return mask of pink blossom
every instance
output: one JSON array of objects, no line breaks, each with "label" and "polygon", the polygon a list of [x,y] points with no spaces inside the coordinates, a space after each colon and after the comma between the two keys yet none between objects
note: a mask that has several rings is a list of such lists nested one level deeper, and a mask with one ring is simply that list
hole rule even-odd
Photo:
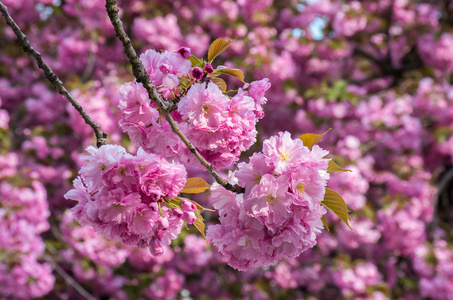
[{"label": "pink blossom", "polygon": [[255,103],[255,113],[257,117],[258,118],[262,118],[264,115],[262,106],[267,102],[267,98],[265,97],[264,96],[265,92],[271,87],[271,84],[268,78],[264,78],[264,79],[258,81],[254,81],[249,84],[245,84],[243,88],[248,90],[248,96],[252,97],[254,99]]},{"label": "pink blossom", "polygon": [[274,175],[268,174],[264,174],[259,183],[252,188],[249,195],[244,202],[244,207],[247,213],[258,219],[271,230],[274,230],[279,227],[282,223],[288,219],[290,212],[289,207],[293,200],[293,196],[288,193],[288,177],[285,175],[278,176],[276,179]]},{"label": "pink blossom", "polygon": [[204,73],[202,69],[198,67],[194,67],[194,69],[193,67],[191,73],[193,77],[196,81],[197,81],[201,80],[203,77]]},{"label": "pink blossom", "polygon": [[208,83],[208,85],[195,83],[186,95],[182,98],[178,104],[178,109],[182,116],[195,127],[199,130],[218,130],[226,118],[226,110],[229,100],[214,83]]},{"label": "pink blossom", "polygon": [[247,191],[251,191],[252,187],[260,183],[261,179],[264,174],[271,174],[274,169],[272,165],[268,165],[264,155],[261,153],[254,153],[250,159],[250,163],[243,162],[238,165],[238,169],[235,174],[238,179],[238,183],[242,186],[245,187]]},{"label": "pink blossom", "polygon": [[284,133],[280,132],[278,136],[274,136],[269,139],[263,143],[263,152],[269,164],[274,165],[276,174],[281,174],[288,171],[294,167],[303,160],[308,160],[308,148],[304,146],[302,141],[300,139],[292,140],[289,132]]},{"label": "pink blossom", "polygon": [[93,191],[95,191],[101,187],[101,182],[102,178],[99,174],[112,168],[115,164],[126,152],[126,151],[123,147],[115,145],[107,145],[98,149],[92,146],[88,146],[87,150],[90,154],[83,157],[87,164],[81,168],[80,172],[87,181],[88,188]]},{"label": "pink blossom", "polygon": [[159,114],[154,103],[152,103],[145,88],[143,87],[142,83],[132,82],[124,84],[120,89],[119,94],[119,102],[118,106],[120,109],[123,117],[125,121],[141,124],[139,125],[145,126],[149,125],[153,120],[157,120],[159,118]]},{"label": "pink blossom", "polygon": [[[80,176],[74,180],[74,189],[66,193],[65,197],[79,202],[73,209],[75,218],[83,225],[91,225],[95,231],[109,238],[127,245],[132,245],[144,248],[149,247],[151,252],[157,255],[162,254],[162,245],[169,245],[179,234],[184,220],[190,224],[197,220],[188,202],[175,213],[165,202],[176,197],[185,185],[187,174],[183,166],[175,163],[169,163],[158,155],[145,153],[141,148],[137,152],[137,156],[129,155],[122,146],[107,145],[97,149],[91,146],[87,149],[91,155],[84,156],[87,163],[80,171]],[[91,182],[96,179],[96,183]]]},{"label": "pink blossom", "polygon": [[205,71],[209,74],[213,73],[214,70],[212,65],[210,63],[206,63],[205,67],[204,68]]},{"label": "pink blossom", "polygon": [[167,77],[174,78],[174,76],[181,76],[189,72],[191,68],[191,62],[180,55],[176,53],[168,52],[167,51],[159,53],[151,49],[140,55],[140,58],[150,78],[153,85],[158,86],[163,84]]},{"label": "pink blossom", "polygon": [[441,70],[447,72],[451,72],[453,69],[453,58],[452,54],[453,34],[447,33],[442,34],[438,40],[433,34],[429,33],[424,35],[419,38],[417,44],[419,53],[424,62],[429,65],[433,67]]},{"label": "pink blossom", "polygon": [[332,24],[335,31],[338,35],[351,36],[358,32],[362,30],[366,27],[367,20],[365,16],[350,16],[348,12],[338,12],[335,17]]},{"label": "pink blossom", "polygon": [[[236,173],[240,180],[234,177],[234,173],[230,174],[229,178],[233,183],[237,181],[245,187],[245,193],[239,195],[231,192],[216,184],[212,186],[213,205],[219,212],[221,225],[208,226],[207,236],[225,257],[229,265],[240,270],[271,264],[279,259],[295,257],[316,244],[316,234],[320,232],[323,226],[320,219],[326,212],[325,208],[320,204],[324,197],[324,192],[327,178],[326,173],[328,160],[323,158],[328,152],[318,147],[311,150],[304,146],[300,139],[292,140],[289,133],[285,132],[264,141],[263,153],[258,153],[253,156],[248,164],[241,163]],[[288,155],[292,163],[286,168],[282,168],[275,160],[281,161],[280,155],[274,154],[281,149],[287,150],[292,156]]]},{"label": "pink blossom", "polygon": [[191,50],[190,48],[186,47],[182,47],[176,52],[179,54],[185,59],[187,59],[192,55]]}]

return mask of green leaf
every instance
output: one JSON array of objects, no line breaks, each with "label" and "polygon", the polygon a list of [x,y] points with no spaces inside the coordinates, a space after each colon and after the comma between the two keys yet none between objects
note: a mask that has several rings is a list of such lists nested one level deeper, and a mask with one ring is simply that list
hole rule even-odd
[{"label": "green leaf", "polygon": [[333,89],[329,91],[326,96],[327,100],[330,102],[337,99],[339,97],[339,93],[335,90],[334,91]]},{"label": "green leaf", "polygon": [[328,231],[330,231],[328,224],[326,220],[326,218],[324,214],[321,218],[321,220],[324,226],[327,230]]},{"label": "green leaf", "polygon": [[434,138],[440,143],[444,142],[452,136],[452,131],[449,127],[443,126],[438,126],[434,131]]},{"label": "green leaf", "polygon": [[188,178],[184,187],[181,191],[181,193],[191,193],[189,194],[201,193],[210,188],[210,185],[204,180],[200,178]]},{"label": "green leaf", "polygon": [[207,241],[205,233],[205,228],[204,221],[203,217],[202,217],[199,209],[197,208],[194,212],[197,218],[197,219],[193,224],[202,235],[206,241]]},{"label": "green leaf", "polygon": [[220,38],[218,39],[216,39],[210,46],[208,52],[208,61],[211,62],[219,55],[228,48],[232,41],[226,41]]},{"label": "green leaf", "polygon": [[225,66],[219,66],[215,69],[220,73],[225,74],[232,76],[236,78],[245,84],[243,72],[241,70],[233,68],[229,68]]},{"label": "green leaf", "polygon": [[200,67],[202,65],[203,61],[197,58],[197,57],[193,55],[188,58],[191,62],[193,67],[197,67],[196,66]]},{"label": "green leaf", "polygon": [[328,93],[327,91],[326,99],[331,102],[332,101],[337,100],[341,100],[345,97],[347,92],[346,87],[347,89],[347,82],[343,80],[339,80],[334,83],[332,87],[330,87]]},{"label": "green leaf", "polygon": [[313,98],[317,93],[315,89],[307,89],[309,90],[305,91],[304,96],[306,98]]},{"label": "green leaf", "polygon": [[352,172],[351,170],[347,169],[341,168],[332,160],[331,159],[328,163],[327,173],[340,172]]},{"label": "green leaf", "polygon": [[326,187],[325,190],[325,195],[323,201],[320,203],[323,205],[327,208],[331,210],[333,212],[352,230],[348,222],[349,218],[348,214],[348,210],[345,202],[343,198],[336,192]]},{"label": "green leaf", "polygon": [[226,92],[227,88],[227,84],[226,83],[223,79],[219,78],[215,78],[213,81],[217,86],[218,84],[218,86],[222,92]]},{"label": "green leaf", "polygon": [[332,129],[328,129],[327,131],[321,134],[310,134],[312,133],[303,134],[298,137],[303,141],[304,145],[310,149],[312,149],[313,145],[314,145],[321,141],[323,136],[331,130]]},{"label": "green leaf", "polygon": [[172,199],[169,201],[165,201],[163,204],[172,209],[177,208],[181,208],[181,206],[180,201],[174,200],[176,199]]}]

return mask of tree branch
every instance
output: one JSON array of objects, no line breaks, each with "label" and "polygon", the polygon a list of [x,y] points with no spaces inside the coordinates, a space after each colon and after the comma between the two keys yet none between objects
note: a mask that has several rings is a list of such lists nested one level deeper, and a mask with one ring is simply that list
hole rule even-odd
[{"label": "tree branch", "polygon": [[373,62],[380,68],[381,68],[381,64],[383,63],[372,55],[365,51],[357,47],[355,48],[354,49],[353,54],[356,54],[361,56]]},{"label": "tree branch", "polygon": [[181,131],[171,116],[168,110],[169,106],[164,102],[160,95],[152,84],[149,77],[144,68],[132,45],[130,39],[124,29],[118,15],[118,9],[116,0],[106,0],[106,8],[107,12],[115,31],[115,34],[122,43],[126,54],[132,66],[133,73],[137,81],[143,84],[148,93],[150,99],[158,105],[159,111],[163,114],[170,125],[173,131],[184,143],[190,151],[210,173],[218,183],[228,190],[237,193],[243,193],[245,189],[237,185],[233,185],[219,176],[213,168],[212,164],[206,161]]},{"label": "tree branch", "polygon": [[44,254],[43,259],[47,261],[58,274],[83,297],[88,300],[95,300],[97,299],[90,294],[76,281],[62,268],[54,261],[52,257],[46,254]]},{"label": "tree branch", "polygon": [[97,140],[96,144],[98,148],[106,144],[107,134],[101,130],[100,126],[93,121],[89,115],[85,112],[81,106],[66,89],[61,81],[43,59],[41,54],[32,47],[25,34],[20,29],[9,14],[6,6],[0,1],[0,11],[9,27],[11,28],[18,38],[18,42],[23,49],[25,53],[34,58],[39,68],[43,70],[45,76],[49,81],[57,90],[58,92],[66,98],[79,113],[87,124],[91,126],[95,134]]}]

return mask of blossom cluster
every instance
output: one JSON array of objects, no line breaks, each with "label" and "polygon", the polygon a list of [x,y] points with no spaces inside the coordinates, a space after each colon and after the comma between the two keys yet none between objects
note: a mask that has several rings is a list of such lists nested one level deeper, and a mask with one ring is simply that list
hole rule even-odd
[{"label": "blossom cluster", "polygon": [[426,34],[420,37],[416,45],[419,47],[419,53],[424,62],[428,65],[436,68],[437,69],[444,70],[447,74],[453,70],[453,57],[451,53],[453,40],[453,35],[450,33],[444,33],[438,38],[437,38],[431,34]]},{"label": "blossom cluster", "polygon": [[[262,105],[268,100],[263,95],[270,86],[268,79],[245,84],[243,88],[239,88],[235,96],[230,97],[220,89],[218,85],[208,78],[208,82],[201,82],[208,74],[212,74],[214,70],[210,64],[206,64],[203,71],[200,67],[192,67],[192,63],[187,59],[190,55],[190,49],[183,47],[177,53],[167,52],[159,53],[153,50],[147,50],[140,57],[153,85],[157,86],[165,99],[174,101],[179,100],[177,110],[172,113],[172,117],[176,120],[180,129],[187,137],[204,158],[217,169],[228,167],[238,159],[240,153],[248,149],[255,143],[257,132],[255,128],[256,122],[264,116]],[[141,83],[131,82],[123,85],[120,90],[119,97],[119,106],[122,116],[119,122],[120,127],[128,134],[134,144],[148,152],[160,154],[169,160],[174,160],[187,164],[198,164],[196,160],[180,139],[173,133],[169,123],[160,115],[155,104],[149,99],[148,94]]]},{"label": "blossom cluster", "polygon": [[110,239],[121,242],[125,245],[137,246],[143,248],[149,247],[150,251],[153,255],[161,255],[163,251],[163,245],[169,245],[178,235],[184,222],[191,224],[196,220],[194,203],[183,199],[180,205],[169,206],[169,202],[176,197],[185,185],[187,173],[183,165],[175,163],[170,163],[160,156],[153,154],[149,154],[139,149],[136,156],[127,153],[123,147],[115,145],[105,145],[98,149],[91,146],[86,149],[90,153],[84,157],[86,164],[80,169],[80,176],[74,180],[74,188],[65,194],[65,198],[79,201],[73,209],[74,215],[79,223],[84,226],[91,226],[98,232]]},{"label": "blossom cluster", "polygon": [[47,294],[53,287],[55,280],[49,263],[40,261],[45,249],[45,245],[39,234],[49,229],[47,218],[49,214],[46,191],[43,185],[36,181],[32,182],[31,187],[18,188],[11,185],[6,180],[0,183],[0,229],[2,233],[0,240],[0,254],[2,258],[0,266],[0,298],[27,299],[41,297]]},{"label": "blossom cluster", "polygon": [[212,186],[213,205],[219,212],[221,224],[208,227],[207,236],[227,259],[229,265],[240,270],[270,264],[280,259],[295,257],[316,244],[316,234],[321,232],[322,226],[321,218],[327,210],[320,204],[324,197],[326,184],[329,177],[327,173],[328,160],[323,157],[329,153],[316,145],[311,149],[305,146],[300,139],[292,139],[289,132],[280,133],[264,141],[262,153],[255,153],[250,159],[250,163],[240,163],[236,172],[230,175],[230,179],[234,180],[246,189],[244,194],[235,194],[216,184]]},{"label": "blossom cluster", "polygon": [[66,210],[63,215],[60,226],[63,241],[69,244],[70,248],[62,252],[62,256],[66,259],[71,260],[76,260],[77,257],[86,257],[96,264],[106,268],[116,267],[124,263],[129,254],[129,249],[125,247],[121,248],[119,243],[107,239],[95,231],[93,227],[89,226],[80,226],[75,219],[71,210]]},{"label": "blossom cluster", "polygon": [[[451,278],[453,271],[453,249],[451,249],[445,240],[439,240],[434,242],[430,248],[427,244],[420,244],[414,252],[414,267],[416,271],[422,278],[420,284],[423,296],[433,299],[451,299],[453,296],[453,287],[451,284]],[[437,266],[432,265],[431,261],[437,261]]]}]

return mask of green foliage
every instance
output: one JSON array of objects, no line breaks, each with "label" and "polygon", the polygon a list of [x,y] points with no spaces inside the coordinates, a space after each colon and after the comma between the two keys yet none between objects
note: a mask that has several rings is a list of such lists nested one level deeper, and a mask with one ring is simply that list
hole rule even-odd
[{"label": "green foliage", "polygon": [[334,213],[352,230],[348,222],[349,218],[348,213],[349,212],[347,208],[346,204],[343,198],[336,192],[326,187],[325,191],[325,195],[323,201],[320,203],[323,205]]},{"label": "green foliage", "polygon": [[211,62],[219,55],[228,48],[232,41],[226,41],[220,38],[218,39],[217,39],[211,44],[209,49],[208,52],[208,61]]},{"label": "green foliage", "polygon": [[324,82],[319,86],[308,89],[304,92],[304,97],[309,99],[320,98],[325,98],[328,102],[332,102],[336,101],[341,102],[349,102],[354,104],[358,104],[359,97],[355,94],[348,91],[347,88],[349,83],[344,80],[338,80],[332,84],[328,84]]},{"label": "green foliage", "polygon": [[197,218],[197,219],[193,224],[202,235],[206,241],[207,241],[205,233],[205,228],[204,219],[201,214],[199,209],[197,208],[196,207],[195,214]]},{"label": "green foliage", "polygon": [[194,55],[193,55],[188,58],[191,63],[192,63],[192,67],[203,67],[204,62],[203,61],[203,60],[198,58]]},{"label": "green foliage", "polygon": [[232,76],[236,78],[242,82],[245,83],[244,79],[244,75],[242,71],[238,69],[225,67],[226,66],[218,66],[214,72],[213,76],[214,75],[225,74]]},{"label": "green foliage", "polygon": [[325,217],[325,216],[324,214],[321,218],[321,220],[323,224],[327,231],[330,231],[327,221]]},{"label": "green foliage", "polygon": [[204,180],[200,178],[188,178],[184,187],[181,191],[181,193],[188,193],[190,194],[201,193],[210,188],[210,185]]},{"label": "green foliage", "polygon": [[328,163],[327,173],[340,172],[352,172],[351,170],[342,168],[337,165],[333,160],[330,160]]},{"label": "green foliage", "polygon": [[330,131],[330,129],[325,132],[321,134],[310,134],[312,133],[303,134],[300,136],[299,137],[303,142],[304,146],[309,147],[307,148],[312,149],[313,146],[321,141],[323,136]]},{"label": "green foliage", "polygon": [[227,85],[225,81],[223,79],[219,78],[215,78],[213,81],[214,83],[218,85],[221,91],[225,93],[227,90]]}]

